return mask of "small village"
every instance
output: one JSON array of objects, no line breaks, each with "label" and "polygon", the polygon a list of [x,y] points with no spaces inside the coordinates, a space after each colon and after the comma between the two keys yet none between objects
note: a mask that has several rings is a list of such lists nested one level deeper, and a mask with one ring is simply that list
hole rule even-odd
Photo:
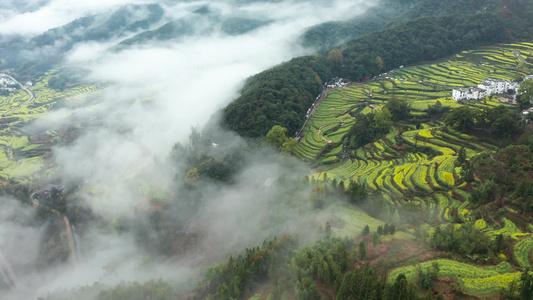
[{"label": "small village", "polygon": [[18,84],[11,78],[3,74],[0,74],[0,93],[5,94],[14,92],[17,90]]},{"label": "small village", "polygon": [[[509,99],[512,103],[516,104],[515,99],[521,83],[513,81],[508,81],[501,79],[490,79],[490,78],[480,83],[477,87],[465,87],[453,89],[452,94],[452,98],[457,101],[461,102],[465,100],[480,100],[487,96],[488,97],[493,95],[502,94],[507,94]],[[533,75],[527,75],[523,80],[533,79]]]}]

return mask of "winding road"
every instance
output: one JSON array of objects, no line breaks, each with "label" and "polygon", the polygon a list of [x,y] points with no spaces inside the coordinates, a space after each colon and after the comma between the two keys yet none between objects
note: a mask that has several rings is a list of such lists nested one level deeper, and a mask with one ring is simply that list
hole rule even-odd
[{"label": "winding road", "polygon": [[34,96],[33,92],[19,82],[11,76],[7,74],[3,73],[0,73],[0,76],[8,77],[10,79],[20,86],[23,89],[30,95],[30,98],[23,103],[14,108],[13,108],[1,115],[1,117],[5,117],[9,114],[27,104],[33,100],[35,96]]},{"label": "winding road", "polygon": [[519,50],[515,50],[514,53],[515,56],[523,62],[526,63],[528,62],[520,55],[520,51]]}]

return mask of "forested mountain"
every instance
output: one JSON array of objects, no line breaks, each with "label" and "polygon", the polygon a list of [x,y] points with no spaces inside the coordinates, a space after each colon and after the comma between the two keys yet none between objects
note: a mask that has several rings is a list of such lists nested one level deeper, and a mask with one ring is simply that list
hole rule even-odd
[{"label": "forested mountain", "polygon": [[[457,9],[463,12],[475,12],[469,15],[455,13],[438,17],[426,17],[405,22],[385,30],[374,32],[345,43],[338,55],[334,56],[332,52],[326,52],[306,58],[312,64],[302,67],[291,67],[292,64],[301,66],[302,59],[292,60],[248,79],[255,84],[247,83],[240,96],[224,110],[223,117],[226,126],[244,136],[255,137],[264,136],[273,125],[280,125],[287,128],[292,135],[303,122],[306,110],[311,106],[316,96],[320,94],[320,85],[331,80],[332,75],[356,81],[367,80],[383,71],[393,69],[401,65],[414,64],[427,60],[435,60],[463,50],[530,37],[529,30],[532,18],[525,18],[533,14],[530,2],[512,1],[505,9],[491,2],[482,7],[491,8],[498,7],[498,13],[479,13],[480,1],[464,1],[456,5],[446,6],[435,15],[445,14],[449,8],[452,13]],[[414,6],[411,17],[415,17],[424,12],[432,11],[430,1],[423,1]],[[278,91],[283,89],[294,90],[294,94],[285,94],[274,97],[267,96],[274,94],[268,90],[275,85]],[[293,68],[299,68],[299,73],[291,74]],[[284,115],[284,118],[273,117]],[[318,72],[316,67],[323,71]]]},{"label": "forested mountain", "polygon": [[147,5],[130,5],[122,7],[108,15],[100,15],[85,17],[74,21],[64,26],[50,30],[42,34],[31,39],[29,43],[29,47],[34,50],[48,46],[57,47],[56,51],[61,52],[70,50],[75,43],[93,41],[104,41],[116,36],[124,36],[135,32],[139,30],[147,30],[156,23],[163,17],[164,11],[160,5],[153,4]]},{"label": "forested mountain", "polygon": [[339,46],[343,43],[356,37],[379,30],[385,29],[401,23],[421,17],[434,16],[440,16],[456,14],[465,15],[472,15],[480,13],[492,12],[501,7],[499,0],[484,1],[478,0],[463,0],[459,1],[451,0],[440,1],[426,0],[411,0],[397,1],[383,0],[368,13],[346,21],[329,22],[318,25],[311,28],[302,36],[302,42],[304,46],[311,47],[323,51]]}]

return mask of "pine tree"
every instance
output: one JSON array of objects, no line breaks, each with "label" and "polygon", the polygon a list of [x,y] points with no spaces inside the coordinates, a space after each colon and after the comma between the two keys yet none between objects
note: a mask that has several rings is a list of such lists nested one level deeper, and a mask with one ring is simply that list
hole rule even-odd
[{"label": "pine tree", "polygon": [[456,160],[459,165],[463,165],[463,164],[466,160],[466,151],[463,145],[458,152],[457,154],[457,158]]},{"label": "pine tree", "polygon": [[367,257],[366,248],[366,244],[363,239],[359,244],[359,255],[360,259],[366,259]]},{"label": "pine tree", "polygon": [[370,232],[369,226],[367,224],[362,231],[362,235],[365,236],[369,234]]},{"label": "pine tree", "polygon": [[525,299],[529,300],[533,299],[533,276],[529,271],[527,268],[526,271],[522,273],[521,278],[521,283],[520,294],[521,298],[519,299],[527,300]]},{"label": "pine tree", "polygon": [[389,227],[389,233],[392,235],[394,235],[396,230],[396,228],[394,224],[390,224]]}]

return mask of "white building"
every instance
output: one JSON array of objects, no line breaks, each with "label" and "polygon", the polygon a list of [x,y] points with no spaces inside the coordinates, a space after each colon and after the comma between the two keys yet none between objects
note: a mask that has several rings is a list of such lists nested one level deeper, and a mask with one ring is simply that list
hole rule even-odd
[{"label": "white building", "polygon": [[509,83],[508,81],[500,79],[487,79],[478,85],[478,89],[479,88],[486,90],[487,95],[500,94],[501,94],[505,93],[507,89],[506,88]]},{"label": "white building", "polygon": [[[508,90],[513,90],[515,95],[517,93],[520,83],[511,81],[507,81],[502,79],[488,79],[477,85],[477,88],[473,87],[469,87],[453,89],[452,94],[453,99],[457,101],[464,100],[469,100],[474,99],[479,100],[486,96],[490,96],[496,94],[506,94]],[[533,79],[533,75],[529,75],[524,78],[524,80]]]},{"label": "white building", "polygon": [[473,87],[464,87],[466,88],[461,88],[453,89],[452,94],[453,99],[457,101],[464,100],[473,100],[471,99],[478,100],[482,99],[485,97],[486,93],[485,89]]},{"label": "white building", "polygon": [[515,95],[517,91],[520,85],[520,83],[511,81],[510,81],[508,82],[507,82],[506,86],[506,90],[514,90]]}]

